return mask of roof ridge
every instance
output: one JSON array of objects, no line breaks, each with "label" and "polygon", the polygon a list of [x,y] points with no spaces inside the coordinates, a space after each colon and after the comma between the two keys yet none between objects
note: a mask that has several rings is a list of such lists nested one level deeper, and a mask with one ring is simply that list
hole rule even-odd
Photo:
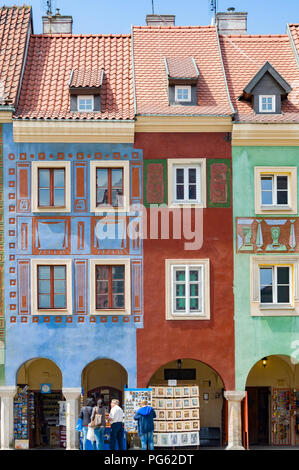
[{"label": "roof ridge", "polygon": [[171,26],[167,25],[161,26],[139,25],[133,25],[133,28],[140,29],[150,29],[154,30],[159,29],[173,29],[171,30],[178,29],[215,29],[215,25],[196,25],[176,26],[177,25]]},{"label": "roof ridge", "polygon": [[288,38],[288,35],[286,34],[230,34],[228,35],[220,34],[220,37],[224,37],[245,38],[243,39],[252,38],[263,38],[261,39],[268,38]]},{"label": "roof ridge", "polygon": [[60,37],[75,38],[99,37],[126,38],[131,38],[131,34],[73,34],[61,33],[57,33],[55,34],[31,34],[31,37],[36,38],[40,37],[44,38],[48,37],[53,38],[62,38]]}]

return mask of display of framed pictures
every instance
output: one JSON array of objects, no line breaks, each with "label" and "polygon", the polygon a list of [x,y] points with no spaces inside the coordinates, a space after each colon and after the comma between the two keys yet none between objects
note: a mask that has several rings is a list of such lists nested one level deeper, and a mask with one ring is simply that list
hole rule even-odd
[{"label": "display of framed pictures", "polygon": [[150,406],[152,403],[152,389],[146,388],[148,389],[131,389],[125,388],[124,393],[124,420],[125,428],[127,432],[137,432],[137,421],[134,420],[134,417],[137,411],[141,406],[141,402],[146,400]]},{"label": "display of framed pictures", "polygon": [[156,416],[154,427],[154,443],[155,447],[199,446],[200,417],[199,408],[199,386],[156,386],[152,387],[152,391],[153,395],[152,402],[155,406]]}]

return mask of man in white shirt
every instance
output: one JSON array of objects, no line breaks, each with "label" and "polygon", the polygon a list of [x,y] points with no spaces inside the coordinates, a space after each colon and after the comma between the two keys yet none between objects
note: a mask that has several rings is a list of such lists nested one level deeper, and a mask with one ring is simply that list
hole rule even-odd
[{"label": "man in white shirt", "polygon": [[110,446],[111,450],[116,450],[116,441],[118,444],[118,449],[123,451],[123,417],[124,415],[122,410],[119,405],[119,400],[113,399],[111,402],[111,409],[109,417],[109,420],[111,424],[111,433]]}]

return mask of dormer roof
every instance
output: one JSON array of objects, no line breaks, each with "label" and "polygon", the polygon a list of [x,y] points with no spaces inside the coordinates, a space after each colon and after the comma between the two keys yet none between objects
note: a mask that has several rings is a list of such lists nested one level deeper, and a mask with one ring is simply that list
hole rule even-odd
[{"label": "dormer roof", "polygon": [[282,89],[282,95],[286,96],[290,93],[292,89],[288,82],[284,79],[280,73],[270,64],[267,60],[264,65],[260,69],[251,80],[244,89],[245,95],[252,95],[256,86],[267,73],[271,75],[272,77]]},{"label": "dormer roof", "polygon": [[102,86],[104,73],[104,68],[96,69],[92,69],[88,68],[86,69],[73,69],[71,73],[70,83],[69,84],[70,90],[75,89],[83,92],[85,88],[92,89],[98,89]]},{"label": "dormer roof", "polygon": [[190,83],[197,82],[199,77],[199,73],[194,57],[187,57],[183,58],[177,57],[166,57],[165,60],[165,66],[168,79],[170,84],[174,84],[183,82]]}]

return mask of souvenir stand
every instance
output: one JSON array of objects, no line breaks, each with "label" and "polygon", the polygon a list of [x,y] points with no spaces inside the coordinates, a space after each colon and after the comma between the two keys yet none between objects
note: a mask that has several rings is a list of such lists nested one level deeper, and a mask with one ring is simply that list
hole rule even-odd
[{"label": "souvenir stand", "polygon": [[181,385],[179,386],[156,386],[152,387],[152,405],[156,412],[157,417],[154,424],[155,428],[154,433],[154,447],[169,447],[173,448],[182,447],[199,447],[200,415],[199,410],[200,406],[199,399],[199,388],[195,385]]},{"label": "souvenir stand", "polygon": [[141,447],[140,440],[138,436],[137,429],[137,421],[133,418],[139,408],[141,407],[141,402],[146,400],[151,407],[152,403],[152,389],[148,388],[140,389],[142,388],[125,388],[124,393],[124,419],[125,429],[127,433],[127,444],[129,448],[137,448]]}]

